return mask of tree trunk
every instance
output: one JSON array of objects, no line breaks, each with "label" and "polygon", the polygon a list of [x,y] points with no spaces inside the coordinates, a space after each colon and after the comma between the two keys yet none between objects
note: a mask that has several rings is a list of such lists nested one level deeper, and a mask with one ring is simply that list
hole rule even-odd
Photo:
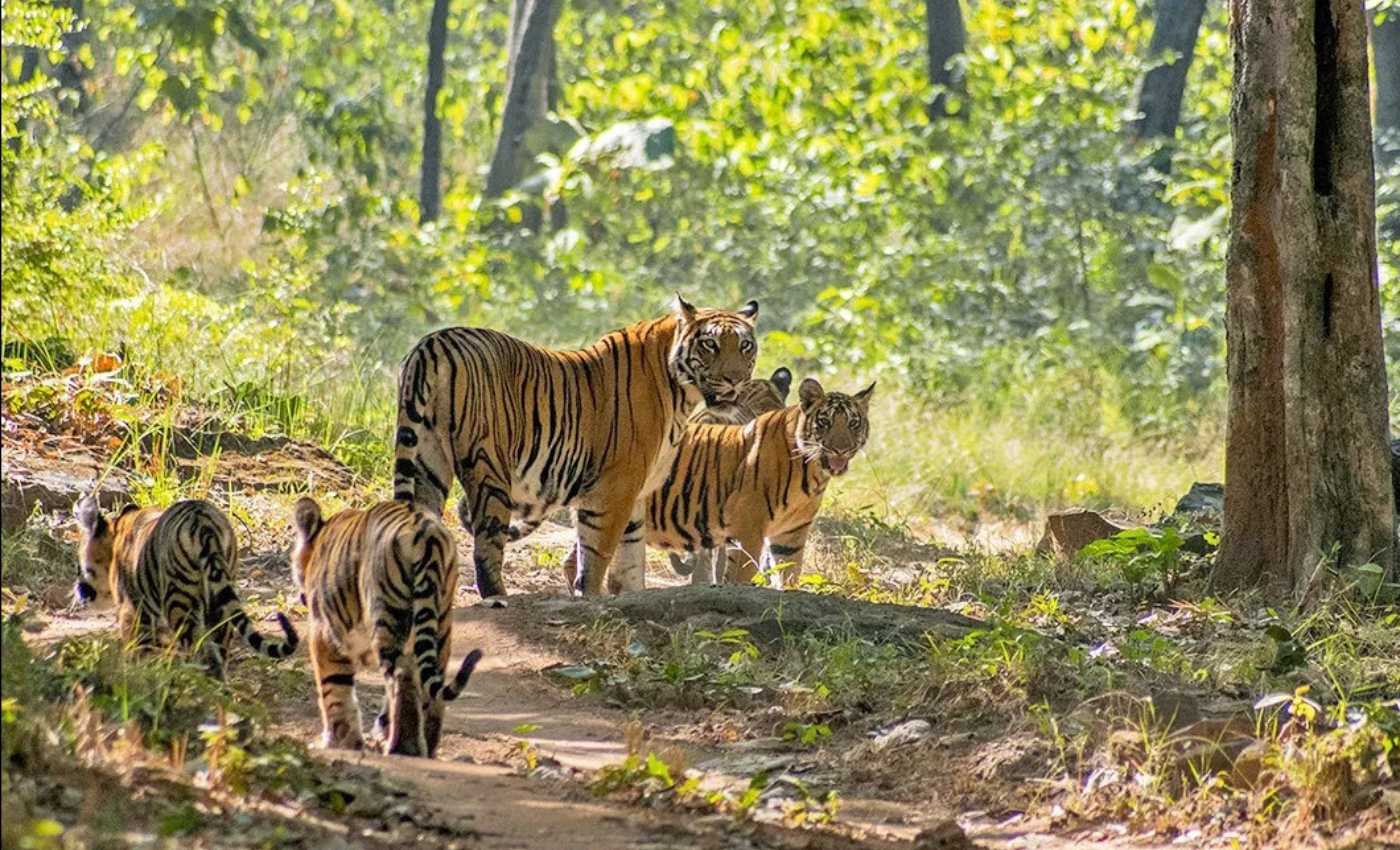
[{"label": "tree trunk", "polygon": [[1376,83],[1375,112],[1374,119],[1377,137],[1377,155],[1383,163],[1388,164],[1400,158],[1400,6],[1388,10],[1383,24],[1374,23],[1381,13],[1375,12],[1372,19],[1371,41]]},{"label": "tree trunk", "polygon": [[441,122],[437,110],[437,101],[444,77],[444,53],[447,36],[447,19],[450,0],[434,0],[428,33],[427,83],[424,102],[423,139],[420,190],[420,225],[437,220],[441,209]]},{"label": "tree trunk", "polygon": [[1136,97],[1137,116],[1130,125],[1132,134],[1138,138],[1173,138],[1179,121],[1186,82],[1207,0],[1158,0],[1154,17],[1153,33],[1149,45],[1149,68],[1142,78]]},{"label": "tree trunk", "polygon": [[510,49],[506,98],[499,132],[488,175],[485,193],[487,197],[499,197],[520,181],[530,163],[524,135],[548,112],[551,97],[554,59],[553,31],[559,9],[557,0],[515,0],[510,29]]},{"label": "tree trunk", "polygon": [[1365,15],[1355,0],[1232,0],[1231,32],[1235,72],[1231,112],[1234,153],[1229,251],[1227,321],[1229,397],[1224,535],[1213,578],[1219,589],[1259,587],[1272,597],[1308,602],[1323,559],[1392,567],[1392,505],[1389,477],[1387,400],[1378,297]]},{"label": "tree trunk", "polygon": [[966,37],[960,0],[925,0],[926,22],[926,45],[929,77],[932,84],[939,88],[928,106],[928,114],[931,122],[947,115],[947,94],[960,89],[961,73],[950,68],[949,63],[964,51]]}]

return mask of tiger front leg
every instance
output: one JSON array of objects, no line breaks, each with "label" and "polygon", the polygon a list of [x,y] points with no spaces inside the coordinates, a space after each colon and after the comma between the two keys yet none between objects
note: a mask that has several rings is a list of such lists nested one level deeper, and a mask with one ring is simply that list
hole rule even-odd
[{"label": "tiger front leg", "polygon": [[313,673],[318,684],[318,701],[323,723],[322,746],[326,748],[340,748],[358,750],[363,748],[360,713],[355,693],[355,671],[350,659],[337,650],[323,630],[313,625],[309,639],[309,652],[312,661]]},{"label": "tiger front leg", "polygon": [[771,561],[775,567],[781,567],[782,589],[791,589],[796,587],[801,575],[808,529],[804,527],[800,532],[776,535],[769,540],[768,548]]},{"label": "tiger front leg", "polygon": [[609,592],[614,594],[645,589],[645,509],[643,503],[638,502],[625,528],[611,568],[608,572],[607,583]]},{"label": "tiger front leg", "polygon": [[734,542],[738,545],[730,546],[727,551],[727,561],[726,582],[747,585],[754,584],[759,573],[764,539],[761,532],[734,537]]},{"label": "tiger front leg", "polygon": [[581,507],[576,512],[578,571],[574,586],[575,595],[600,595],[604,589],[607,573],[633,515],[634,506],[632,500],[597,510]]}]

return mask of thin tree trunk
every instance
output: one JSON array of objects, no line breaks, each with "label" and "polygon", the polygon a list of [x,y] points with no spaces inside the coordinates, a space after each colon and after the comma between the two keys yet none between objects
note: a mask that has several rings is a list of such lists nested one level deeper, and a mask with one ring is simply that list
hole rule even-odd
[{"label": "thin tree trunk", "polygon": [[[1154,27],[1149,46],[1149,61],[1152,65],[1142,78],[1136,97],[1137,116],[1130,125],[1131,132],[1138,138],[1173,138],[1179,122],[1186,83],[1207,0],[1158,0],[1154,17]],[[1171,61],[1163,61],[1169,52],[1172,56]]]},{"label": "thin tree trunk", "polygon": [[939,88],[927,108],[930,121],[947,116],[947,96],[949,92],[960,90],[961,74],[950,67],[950,62],[964,51],[966,36],[960,0],[925,0],[926,24],[926,46],[929,78],[932,84]]},{"label": "thin tree trunk", "polygon": [[1375,12],[1372,18],[1371,41],[1376,83],[1375,110],[1374,118],[1377,137],[1377,156],[1383,163],[1388,164],[1400,158],[1400,7],[1394,7],[1387,12],[1384,22],[1378,25],[1375,21],[1381,13]]},{"label": "thin tree trunk", "polygon": [[1389,479],[1387,400],[1378,297],[1365,18],[1361,4],[1350,0],[1231,0],[1235,76],[1231,112],[1234,147],[1227,311],[1229,397],[1224,535],[1213,578],[1219,589],[1259,587],[1276,598],[1308,599],[1321,562],[1335,554],[1340,563],[1374,562],[1389,570],[1392,562],[1392,497]]},{"label": "thin tree trunk", "polygon": [[547,112],[553,59],[553,31],[559,7],[556,0],[516,0],[511,25],[511,39],[506,98],[499,132],[488,175],[485,193],[487,197],[499,197],[520,181],[529,163],[524,134]]},{"label": "thin tree trunk", "polygon": [[437,220],[441,210],[441,121],[437,112],[437,102],[444,78],[444,54],[447,35],[447,19],[450,0],[434,0],[428,32],[427,84],[424,101],[423,140],[420,188],[420,225]]}]

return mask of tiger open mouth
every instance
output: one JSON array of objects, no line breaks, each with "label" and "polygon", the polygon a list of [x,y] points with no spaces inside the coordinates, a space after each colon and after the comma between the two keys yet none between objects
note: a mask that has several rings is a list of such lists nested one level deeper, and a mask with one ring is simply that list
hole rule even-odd
[{"label": "tiger open mouth", "polygon": [[94,601],[97,596],[96,589],[88,582],[81,580],[74,585],[74,600],[79,605],[86,605]]},{"label": "tiger open mouth", "polygon": [[834,476],[841,476],[848,470],[850,459],[849,455],[829,453],[824,453],[822,459],[824,468]]}]

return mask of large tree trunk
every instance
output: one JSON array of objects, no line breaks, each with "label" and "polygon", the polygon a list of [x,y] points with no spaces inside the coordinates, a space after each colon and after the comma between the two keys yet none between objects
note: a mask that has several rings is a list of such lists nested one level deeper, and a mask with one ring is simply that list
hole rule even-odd
[{"label": "large tree trunk", "polygon": [[[1131,124],[1131,131],[1138,138],[1173,138],[1179,121],[1186,82],[1207,0],[1158,0],[1154,16],[1154,25],[1149,47],[1149,69],[1143,76],[1136,97],[1137,116]],[[1171,61],[1165,61],[1167,54],[1171,54]]]},{"label": "large tree trunk", "polygon": [[961,74],[950,68],[950,62],[964,51],[966,37],[960,0],[925,0],[926,22],[926,45],[929,79],[939,89],[928,106],[929,120],[936,120],[947,115],[947,93],[960,89]]},{"label": "large tree trunk", "polygon": [[1391,568],[1393,498],[1389,487],[1387,399],[1378,298],[1365,16],[1356,0],[1231,0],[1235,76],[1231,114],[1234,152],[1227,318],[1229,396],[1224,537],[1213,577],[1219,588],[1260,587],[1274,597],[1306,601],[1321,562],[1335,554],[1340,563],[1373,562]]},{"label": "large tree trunk", "polygon": [[486,197],[499,197],[520,181],[530,163],[525,134],[542,119],[549,110],[555,86],[552,82],[554,58],[553,30],[560,9],[556,0],[515,0],[510,29],[510,44],[506,98],[498,137],[487,178]]},{"label": "large tree trunk", "polygon": [[1387,11],[1383,24],[1376,24],[1375,20],[1381,16],[1380,12],[1375,12],[1372,19],[1371,40],[1376,82],[1375,113],[1375,124],[1377,135],[1377,152],[1383,163],[1390,163],[1400,158],[1400,6]]},{"label": "large tree trunk", "polygon": [[420,224],[435,221],[440,214],[441,202],[441,123],[437,110],[437,102],[444,78],[444,53],[447,36],[447,19],[450,0],[434,0],[428,33],[427,83],[424,102],[423,139],[420,190]]}]

